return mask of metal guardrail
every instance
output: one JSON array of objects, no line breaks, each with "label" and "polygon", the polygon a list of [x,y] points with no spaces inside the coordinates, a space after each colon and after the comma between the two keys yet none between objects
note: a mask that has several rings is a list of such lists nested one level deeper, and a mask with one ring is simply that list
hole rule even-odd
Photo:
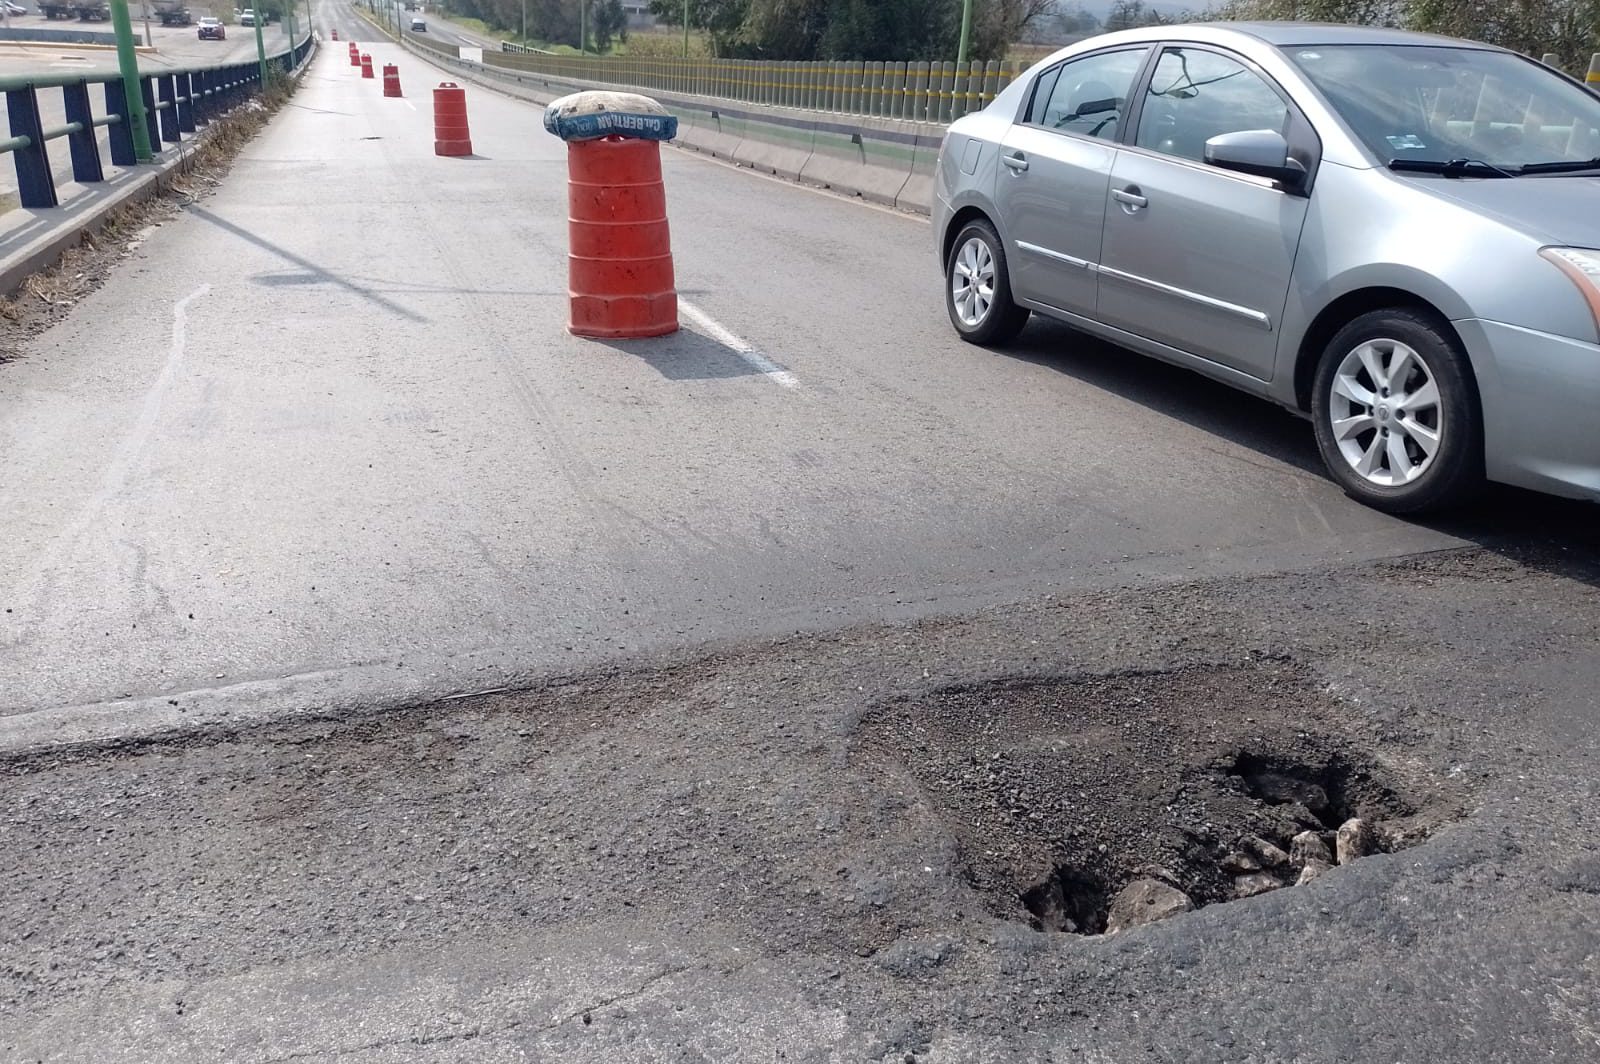
[{"label": "metal guardrail", "polygon": [[[1033,64],[1023,61],[975,63],[961,70],[953,62],[801,62],[683,58],[568,56],[540,53],[503,42],[501,51],[483,50],[483,65],[517,73],[543,76],[567,82],[642,89],[860,117],[945,124],[983,107]],[[418,34],[405,33],[406,43],[458,60],[459,49]],[[1585,79],[1592,87],[1600,86],[1600,56],[1595,55]]]},{"label": "metal guardrail", "polygon": [[[983,107],[1032,64],[1016,61],[975,63],[960,71],[953,62],[795,62],[678,58],[566,56],[484,50],[483,61],[486,66],[519,73],[541,75],[570,82],[616,86],[863,117],[944,124]],[[459,49],[408,32],[405,42],[450,58],[459,58]]]},{"label": "metal guardrail", "polygon": [[547,55],[553,56],[559,54],[552,51],[518,44],[508,41],[501,41],[500,50],[507,53],[518,54]]},{"label": "metal guardrail", "polygon": [[[67,138],[75,181],[85,184],[105,181],[97,130],[107,127],[112,165],[129,168],[138,164],[123,77],[118,71],[93,74],[33,74],[0,76],[0,94],[5,94],[10,136],[0,140],[0,155],[14,155],[21,205],[29,209],[60,206],[48,151],[49,141]],[[263,66],[257,57],[242,62],[145,74],[138,80],[151,145],[174,144],[261,91]],[[59,88],[63,97],[66,124],[46,128],[42,125],[39,91]],[[292,74],[313,47],[310,33],[299,45],[267,58],[268,65]],[[90,85],[104,85],[104,113],[97,117],[93,112]]]},{"label": "metal guardrail", "polygon": [[799,62],[681,58],[555,56],[484,51],[484,65],[571,81],[633,87],[756,104],[866,117],[944,124],[987,105],[1028,66],[1020,61],[973,63],[962,69],[952,62]]}]

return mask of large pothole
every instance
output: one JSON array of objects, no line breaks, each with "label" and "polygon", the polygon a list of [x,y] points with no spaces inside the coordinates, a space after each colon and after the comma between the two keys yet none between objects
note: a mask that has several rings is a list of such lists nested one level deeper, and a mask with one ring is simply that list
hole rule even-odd
[{"label": "large pothole", "polygon": [[1430,768],[1426,735],[1371,734],[1365,718],[1316,688],[1293,666],[1271,662],[1047,682],[1004,682],[954,689],[881,707],[863,722],[858,757],[865,763],[897,764],[917,779],[933,811],[959,841],[967,874],[998,914],[1047,931],[1100,934],[1197,908],[1339,874],[1339,863],[1412,845],[1463,809],[1463,790]]}]

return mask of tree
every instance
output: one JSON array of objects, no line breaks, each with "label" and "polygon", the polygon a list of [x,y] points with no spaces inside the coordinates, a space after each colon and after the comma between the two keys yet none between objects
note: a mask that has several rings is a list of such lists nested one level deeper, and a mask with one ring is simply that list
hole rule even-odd
[{"label": "tree", "polygon": [[[829,59],[903,61],[948,59],[956,55],[963,0],[689,0],[688,15],[691,25],[706,31],[716,54],[744,58],[800,60]],[[974,60],[999,59],[1029,26],[1053,11],[1057,0],[977,0],[971,50]],[[651,11],[672,24],[682,25],[684,0],[652,0]]]},{"label": "tree", "polygon": [[627,13],[623,8],[620,0],[601,0],[593,6],[591,17],[592,34],[596,50],[602,53],[609,50],[614,39],[626,41],[627,33]]},{"label": "tree", "polygon": [[[688,14],[690,26],[704,31],[708,36],[713,53],[720,56],[730,55],[749,10],[750,0],[688,0]],[[651,0],[650,11],[667,24],[681,27],[685,8],[684,0]]]},{"label": "tree", "polygon": [[1559,55],[1567,69],[1582,75],[1591,54],[1600,50],[1600,0],[1512,0],[1500,5],[1483,5],[1460,0],[1413,0],[1407,7],[1405,24],[1417,29],[1496,44],[1536,58],[1550,52]]},{"label": "tree", "polygon": [[1559,55],[1570,70],[1582,72],[1591,53],[1600,49],[1600,0],[1509,0],[1495,5],[1475,0],[1227,0],[1210,14],[1223,19],[1289,19],[1369,25],[1399,26],[1494,44],[1537,57],[1549,52]]},{"label": "tree", "polygon": [[831,0],[826,28],[819,43],[819,53],[822,58],[848,60],[889,61],[943,60],[953,55],[953,43],[959,35],[959,10],[943,0]]},{"label": "tree", "polygon": [[1145,0],[1114,0],[1105,20],[1104,29],[1108,32],[1146,26],[1166,24],[1167,20],[1160,12],[1146,5]]},{"label": "tree", "polygon": [[[1031,25],[1051,12],[1055,0],[974,0],[982,5],[975,10],[971,50],[972,58],[978,60],[998,60],[1004,58],[1011,45],[1020,39]],[[954,55],[954,47],[947,54]],[[953,6],[959,9],[959,0]]]}]

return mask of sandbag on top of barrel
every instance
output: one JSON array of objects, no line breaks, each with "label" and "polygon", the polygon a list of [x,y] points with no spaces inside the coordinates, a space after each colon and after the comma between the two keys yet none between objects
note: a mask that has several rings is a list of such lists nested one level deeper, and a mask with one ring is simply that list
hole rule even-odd
[{"label": "sandbag on top of barrel", "polygon": [[590,140],[613,136],[662,141],[671,140],[676,136],[678,121],[658,102],[642,95],[608,91],[585,91],[558,99],[546,107],[544,123],[547,130],[566,141]]}]

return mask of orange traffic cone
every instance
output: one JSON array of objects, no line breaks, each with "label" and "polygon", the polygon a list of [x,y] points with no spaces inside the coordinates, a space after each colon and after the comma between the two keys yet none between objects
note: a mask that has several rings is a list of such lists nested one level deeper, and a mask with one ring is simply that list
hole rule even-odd
[{"label": "orange traffic cone", "polygon": [[679,328],[674,271],[659,148],[657,141],[616,138],[569,142],[569,331],[578,336],[605,338],[638,338],[670,334]]}]

